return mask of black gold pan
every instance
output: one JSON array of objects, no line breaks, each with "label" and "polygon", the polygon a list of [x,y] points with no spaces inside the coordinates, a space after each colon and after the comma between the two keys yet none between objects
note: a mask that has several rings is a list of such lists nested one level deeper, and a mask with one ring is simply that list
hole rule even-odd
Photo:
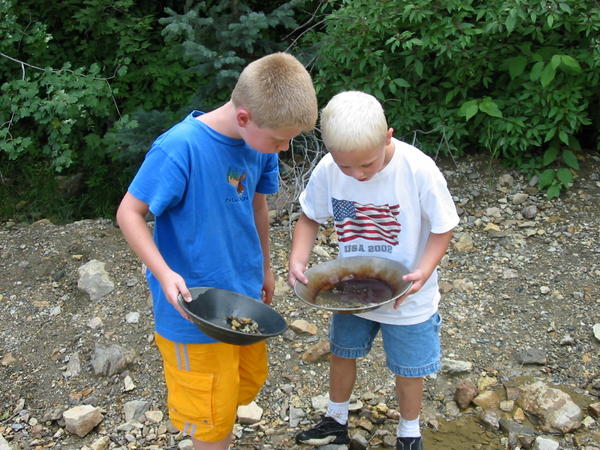
[{"label": "black gold pan", "polygon": [[[249,345],[280,334],[286,331],[287,325],[283,317],[270,306],[252,298],[232,291],[208,287],[195,287],[189,289],[192,296],[192,302],[185,302],[180,295],[179,303],[190,318],[205,334],[221,342],[236,345]],[[249,318],[257,323],[259,332],[245,332],[232,329],[227,319],[231,317],[242,318]]]}]

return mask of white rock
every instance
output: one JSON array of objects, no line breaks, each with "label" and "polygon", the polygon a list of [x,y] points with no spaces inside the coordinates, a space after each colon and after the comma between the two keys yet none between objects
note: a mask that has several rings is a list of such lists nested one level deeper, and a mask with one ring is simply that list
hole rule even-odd
[{"label": "white rock", "polygon": [[93,330],[94,330],[102,326],[103,324],[102,320],[98,317],[94,317],[88,321],[87,326]]},{"label": "white rock", "polygon": [[566,433],[579,427],[581,423],[582,411],[572,400],[568,394],[558,389],[552,388],[540,381],[520,387],[521,394],[518,401],[522,408],[526,411],[537,416],[541,419],[541,429],[551,432],[558,432]]},{"label": "white rock", "polygon": [[194,447],[193,442],[191,439],[184,439],[178,443],[177,448],[180,450],[193,450]]},{"label": "white rock", "polygon": [[559,443],[552,439],[548,437],[538,436],[535,440],[533,448],[535,450],[559,450]]},{"label": "white rock", "polygon": [[12,449],[4,437],[0,433],[0,450],[12,450]]},{"label": "white rock", "polygon": [[90,447],[91,450],[104,450],[108,448],[110,443],[110,438],[107,436],[102,436],[93,442]]},{"label": "white rock", "polygon": [[139,322],[140,314],[139,312],[130,312],[126,314],[126,322],[129,323],[137,323]]},{"label": "white rock", "polygon": [[78,288],[89,294],[91,300],[98,300],[114,290],[114,284],[110,279],[105,269],[105,263],[96,260],[92,260],[78,268],[79,273]]},{"label": "white rock", "polygon": [[152,411],[147,411],[145,412],[145,416],[147,420],[153,423],[160,423],[163,419],[163,412],[159,410],[150,410]]},{"label": "white rock", "polygon": [[317,412],[325,412],[328,406],[328,403],[329,399],[328,395],[319,395],[311,398],[311,405],[313,409]]},{"label": "white rock", "polygon": [[81,437],[85,436],[97,425],[103,420],[103,416],[101,413],[99,408],[88,405],[78,405],[62,413],[65,421],[65,427],[68,431]]},{"label": "white rock", "polygon": [[290,329],[291,329],[297,333],[304,333],[312,335],[316,335],[318,331],[317,326],[302,319],[298,319],[293,321],[290,325]]},{"label": "white rock", "polygon": [[471,362],[467,361],[454,360],[446,358],[443,358],[441,362],[442,366],[442,371],[451,374],[468,373],[472,371],[473,364]]},{"label": "white rock", "polygon": [[242,405],[238,407],[237,412],[238,420],[240,424],[253,424],[259,422],[261,418],[263,413],[263,409],[259,406],[253,401],[247,405]]},{"label": "white rock", "polygon": [[600,323],[597,323],[593,325],[593,333],[595,338],[599,341],[600,341]]},{"label": "white rock", "polygon": [[124,391],[127,392],[132,391],[136,387],[132,379],[128,374],[124,379]]}]

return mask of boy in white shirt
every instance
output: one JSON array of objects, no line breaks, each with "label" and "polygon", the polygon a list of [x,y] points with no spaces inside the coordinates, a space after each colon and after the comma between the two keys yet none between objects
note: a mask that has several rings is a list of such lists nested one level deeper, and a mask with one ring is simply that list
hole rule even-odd
[{"label": "boy in white shirt", "polygon": [[325,418],[313,428],[301,432],[295,437],[298,443],[316,445],[348,443],[347,421],[349,401],[356,378],[356,358],[367,355],[377,333],[381,329],[388,368],[394,373],[401,417],[398,424],[396,449],[423,449],[419,423],[424,377],[440,370],[440,345],[439,334],[441,319],[438,313],[439,294],[436,267],[447,250],[454,229],[459,219],[444,178],[432,159],[416,148],[393,138],[393,129],[388,127],[383,108],[373,96],[362,92],[348,91],[335,95],[321,112],[321,131],[323,140],[329,152],[316,166],[300,199],[303,213],[296,224],[290,256],[288,283],[308,282],[304,275],[320,224],[333,217],[339,244],[339,257],[360,256],[377,256],[399,261],[412,271],[403,278],[414,283],[406,294],[395,302],[362,314],[333,314],[329,333],[331,352],[329,405]]}]

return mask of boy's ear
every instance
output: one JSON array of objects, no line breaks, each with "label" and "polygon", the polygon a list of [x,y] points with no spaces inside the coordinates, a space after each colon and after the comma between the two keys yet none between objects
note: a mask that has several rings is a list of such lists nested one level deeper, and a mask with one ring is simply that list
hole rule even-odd
[{"label": "boy's ear", "polygon": [[391,142],[392,136],[393,138],[393,133],[394,129],[393,128],[389,128],[386,133],[386,145],[389,145]]},{"label": "boy's ear", "polygon": [[245,127],[251,119],[250,112],[246,109],[242,107],[236,109],[236,120],[239,127]]}]

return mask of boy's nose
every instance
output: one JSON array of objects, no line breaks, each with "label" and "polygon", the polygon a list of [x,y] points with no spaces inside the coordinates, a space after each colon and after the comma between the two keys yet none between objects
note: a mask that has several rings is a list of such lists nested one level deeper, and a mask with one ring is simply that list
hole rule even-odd
[{"label": "boy's nose", "polygon": [[365,176],[364,171],[361,169],[354,169],[352,175],[355,179],[360,180],[364,178]]}]

